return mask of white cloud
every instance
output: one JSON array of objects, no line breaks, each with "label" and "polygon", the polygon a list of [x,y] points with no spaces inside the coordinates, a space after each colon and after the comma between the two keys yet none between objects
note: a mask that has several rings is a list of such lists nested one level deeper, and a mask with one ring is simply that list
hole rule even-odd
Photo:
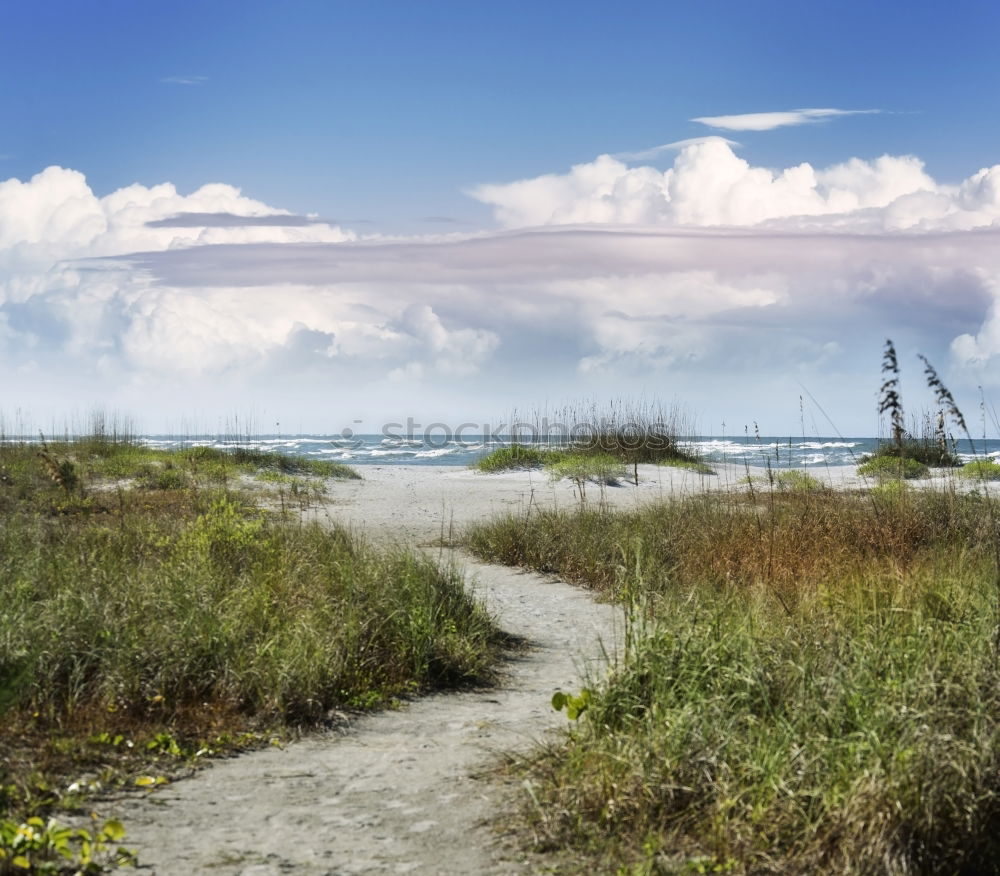
[{"label": "white cloud", "polygon": [[990,226],[1000,218],[1000,165],[980,171],[957,187],[938,183],[926,173],[922,162],[914,156],[882,156],[873,160],[853,159],[819,170],[806,163],[779,170],[754,166],[736,154],[723,138],[706,138],[684,146],[669,169],[662,171],[646,166],[631,167],[608,155],[574,166],[566,174],[552,174],[508,183],[480,185],[469,193],[494,208],[496,218],[507,227],[584,223],[635,224],[665,226],[752,226],[767,223],[785,227],[826,227],[847,231],[916,230],[951,230]]},{"label": "white cloud", "polygon": [[995,365],[994,360],[1000,358],[1000,274],[987,275],[983,277],[984,285],[991,292],[993,299],[982,323],[976,333],[964,333],[956,337],[951,343],[951,351],[956,360],[965,367],[976,370],[982,370]]},{"label": "white cloud", "polygon": [[[430,364],[441,374],[447,376],[464,376],[475,374],[492,355],[499,344],[499,336],[494,332],[472,328],[447,329],[432,308],[426,304],[413,304],[405,309],[399,321],[399,329],[415,340],[415,353],[426,361],[412,361],[402,368],[404,372],[423,374],[425,365]],[[397,368],[392,374],[396,375],[400,373]]]},{"label": "white cloud", "polygon": [[[70,258],[118,255],[139,250],[162,250],[174,247],[218,243],[336,241],[350,239],[351,235],[336,226],[322,223],[299,226],[219,226],[210,221],[220,213],[250,217],[291,214],[243,196],[238,188],[221,184],[208,184],[188,195],[181,195],[170,182],[150,187],[134,184],[100,198],[90,189],[82,173],[52,165],[25,182],[12,178],[0,183],[0,267],[15,261],[53,262]],[[174,217],[186,213],[189,222],[186,226],[153,227],[149,223]],[[190,222],[190,214],[209,214],[204,227]]]},{"label": "white cloud", "polygon": [[767,131],[782,127],[795,126],[813,123],[840,116],[867,114],[877,114],[884,111],[876,109],[856,110],[846,110],[830,108],[814,108],[785,111],[698,117],[690,120],[715,128],[734,131]]},{"label": "white cloud", "polygon": [[623,161],[630,161],[653,160],[659,158],[665,153],[678,151],[686,147],[716,140],[732,147],[739,147],[740,143],[729,139],[713,135],[711,136],[685,139],[638,151],[614,153],[611,157]]},{"label": "white cloud", "polygon": [[209,77],[200,75],[174,75],[172,76],[162,77],[159,81],[166,84],[175,84],[191,86],[201,85],[208,81]]}]

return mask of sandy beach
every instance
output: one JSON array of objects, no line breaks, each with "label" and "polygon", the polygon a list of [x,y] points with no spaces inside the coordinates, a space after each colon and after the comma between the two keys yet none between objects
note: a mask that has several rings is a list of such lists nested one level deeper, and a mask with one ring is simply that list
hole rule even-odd
[{"label": "sandy beach", "polygon": [[[479,520],[506,513],[527,513],[532,508],[577,507],[581,501],[575,484],[565,479],[554,481],[542,470],[518,470],[487,475],[463,466],[372,465],[359,468],[364,480],[333,484],[327,501],[311,513],[348,525],[380,539],[401,540],[409,544],[424,544]],[[715,466],[716,474],[708,475],[669,466],[639,465],[639,485],[623,479],[616,486],[586,485],[587,504],[604,503],[615,509],[628,509],[676,496],[691,495],[706,491],[745,490],[747,476],[766,486],[768,473],[766,468],[731,464]],[[838,489],[860,488],[867,484],[852,465],[809,470],[810,475],[823,483]],[[933,484],[932,480],[913,482],[917,485]]]}]

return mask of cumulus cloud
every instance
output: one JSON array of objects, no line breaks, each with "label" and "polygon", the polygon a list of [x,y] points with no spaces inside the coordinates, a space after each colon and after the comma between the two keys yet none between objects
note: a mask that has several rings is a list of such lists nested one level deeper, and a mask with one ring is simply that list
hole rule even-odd
[{"label": "cumulus cloud", "polygon": [[984,273],[983,284],[990,292],[992,299],[984,320],[975,333],[964,333],[954,338],[951,345],[951,351],[959,363],[971,369],[983,369],[993,364],[993,360],[1000,357],[1000,274],[992,274]]},{"label": "cumulus cloud", "polygon": [[291,268],[280,245],[178,250],[129,257],[132,265],[182,293],[238,281],[245,290],[240,300],[292,277],[300,290],[313,289],[314,325],[321,314],[343,314],[337,338],[358,337],[362,326],[378,335],[377,347],[357,347],[353,353],[371,363],[404,359],[390,370],[394,378],[468,373],[489,363],[492,376],[519,364],[562,374],[621,375],[732,371],[798,368],[834,359],[847,368],[855,357],[875,356],[883,334],[901,333],[941,360],[954,338],[979,330],[996,294],[987,279],[1000,274],[1000,230],[913,235],[762,228],[735,233],[725,229],[612,227],[578,225],[435,241],[360,242],[299,247]]},{"label": "cumulus cloud", "polygon": [[[187,195],[180,194],[170,182],[148,187],[136,183],[99,198],[89,187],[83,174],[53,165],[24,182],[15,178],[0,182],[0,266],[15,262],[53,262],[73,258],[117,255],[143,249],[157,250],[215,243],[334,241],[346,240],[352,236],[340,228],[323,223],[311,223],[306,226],[254,222],[255,218],[292,215],[242,195],[239,189],[225,184],[208,184]],[[195,214],[207,214],[205,224],[162,224],[162,220],[184,215],[189,218]],[[222,225],[214,218],[221,214],[250,220],[241,224]]]},{"label": "cumulus cloud", "polygon": [[690,120],[714,128],[735,131],[766,131],[784,127],[814,123],[840,116],[882,113],[879,109],[847,110],[828,108],[813,108],[786,111],[751,113],[729,115],[697,117]]},{"label": "cumulus cloud", "polygon": [[479,185],[469,194],[492,207],[498,222],[509,227],[588,223],[634,224],[664,226],[758,226],[766,223],[782,227],[811,227],[863,232],[957,230],[988,226],[1000,220],[1000,165],[979,171],[957,187],[935,182],[917,157],[884,155],[870,161],[856,158],[820,169],[805,163],[778,170],[753,165],[735,153],[729,142],[721,138],[708,138],[685,145],[665,172],[649,166],[631,167],[608,154],[571,168],[566,174],[551,174],[507,183]]},{"label": "cumulus cloud", "polygon": [[484,362],[489,359],[499,344],[499,336],[492,331],[469,328],[448,330],[431,307],[426,304],[413,304],[405,309],[398,323],[399,329],[414,339],[415,354],[421,358],[409,361],[400,369],[394,369],[389,375],[394,378],[402,376],[422,376],[427,364],[446,376],[461,376],[475,374]]}]

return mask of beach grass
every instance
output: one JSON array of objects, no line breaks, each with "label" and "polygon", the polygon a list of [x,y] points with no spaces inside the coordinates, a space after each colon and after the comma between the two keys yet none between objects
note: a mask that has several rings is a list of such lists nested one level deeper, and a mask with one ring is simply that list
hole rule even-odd
[{"label": "beach grass", "polygon": [[929,466],[911,457],[891,455],[873,455],[863,460],[856,470],[858,474],[865,477],[872,477],[879,480],[920,479],[928,477],[930,473]]},{"label": "beach grass", "polygon": [[544,745],[510,767],[528,788],[519,823],[527,842],[554,855],[555,870],[632,873],[922,873],[993,872],[1000,848],[995,825],[1000,814],[1000,666],[996,650],[998,509],[992,499],[949,491],[903,490],[891,494],[779,489],[693,497],[625,513],[594,507],[511,516],[470,528],[466,544],[484,559],[552,572],[624,603],[628,618],[625,651],[609,677],[587,680],[587,693],[565,692],[577,710],[563,741]]},{"label": "beach grass", "polygon": [[377,549],[342,528],[305,523],[298,514],[261,508],[262,494],[236,474],[336,476],[340,467],[256,454],[151,450],[128,440],[115,447],[104,441],[0,444],[0,819],[8,826],[67,810],[78,812],[88,794],[150,778],[157,782],[213,753],[225,753],[326,723],[337,711],[383,707],[410,693],[487,682],[504,641],[485,610],[467,594],[459,571],[403,549]]},{"label": "beach grass", "polygon": [[988,459],[972,460],[966,464],[956,473],[965,479],[991,481],[1000,480],[1000,464],[993,460]]},{"label": "beach grass", "polygon": [[[956,468],[963,465],[954,448],[954,444],[935,423],[934,419],[925,414],[922,420],[924,425],[920,428],[905,432],[895,440],[881,440],[871,455],[861,460],[863,462],[871,458],[884,458],[909,459],[930,467],[941,468]],[[914,431],[920,432],[915,436]]]},{"label": "beach grass", "polygon": [[561,457],[561,451],[551,448],[525,445],[515,443],[492,450],[473,463],[472,467],[485,473],[492,473],[511,470],[540,468],[548,462]]},{"label": "beach grass", "polygon": [[[528,440],[515,436],[509,444],[488,452],[471,466],[484,472],[547,467],[552,473],[580,471],[589,464],[597,469],[606,468],[609,459],[619,466],[632,467],[633,479],[638,480],[637,465],[650,464],[675,466],[712,475],[714,471],[683,445],[684,438],[693,433],[686,417],[676,408],[665,409],[658,405],[616,400],[606,404],[570,405],[556,412],[552,419],[538,415],[520,425]],[[601,483],[603,476],[599,471],[594,480]],[[578,480],[572,474],[559,475]]]}]

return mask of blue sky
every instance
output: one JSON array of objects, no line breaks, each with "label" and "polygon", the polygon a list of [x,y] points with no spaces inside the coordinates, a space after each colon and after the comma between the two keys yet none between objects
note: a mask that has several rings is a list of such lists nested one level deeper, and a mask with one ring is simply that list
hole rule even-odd
[{"label": "blue sky", "polygon": [[[892,114],[846,118],[830,124],[744,134],[742,154],[757,164],[780,167],[806,160],[819,167],[852,156],[917,153],[935,178],[954,182],[995,161],[1000,124],[989,97],[1000,92],[1000,66],[994,61],[1000,9],[996,3],[751,2],[636,3],[610,8],[607,3],[342,2],[41,2],[8,4],[0,44],[0,133],[1,175],[25,178],[52,163],[81,170],[99,195],[136,181],[151,184],[169,179],[184,191],[216,179],[232,183],[260,200],[349,222],[364,219],[385,230],[429,230],[423,217],[449,217],[485,226],[490,213],[462,194],[472,184],[538,175],[608,153],[631,151],[707,133],[693,117],[802,107],[881,108]],[[200,84],[162,81],[187,76]]]},{"label": "blue sky", "polygon": [[548,3],[405,2],[38,2],[7,5],[0,49],[0,363],[7,375],[0,411],[24,408],[43,418],[95,402],[131,411],[152,431],[183,421],[214,423],[224,407],[322,432],[354,420],[488,418],[514,407],[633,392],[687,403],[705,431],[758,420],[765,432],[798,431],[802,387],[818,398],[844,433],[872,434],[881,343],[892,336],[911,372],[918,407],[916,352],[929,354],[969,409],[978,403],[978,386],[1000,396],[1000,90],[995,48],[1000,16],[997,3],[848,2]]}]

